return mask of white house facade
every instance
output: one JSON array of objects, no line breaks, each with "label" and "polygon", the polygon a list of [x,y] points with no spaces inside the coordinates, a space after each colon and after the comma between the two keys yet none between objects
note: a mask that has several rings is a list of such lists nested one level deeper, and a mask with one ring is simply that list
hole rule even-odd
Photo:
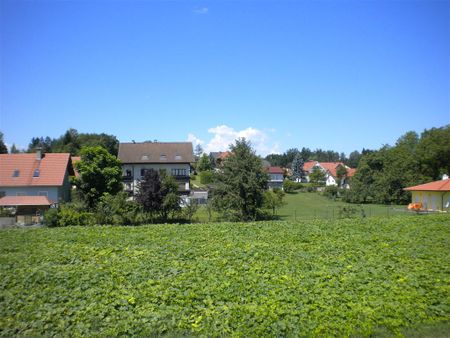
[{"label": "white house facade", "polygon": [[177,180],[179,193],[185,195],[190,193],[190,167],[194,160],[192,143],[188,142],[173,143],[151,142],[145,142],[143,143],[121,143],[119,146],[119,152],[118,157],[122,164],[124,190],[133,196],[137,191],[138,183],[146,173],[150,169],[173,176]]}]

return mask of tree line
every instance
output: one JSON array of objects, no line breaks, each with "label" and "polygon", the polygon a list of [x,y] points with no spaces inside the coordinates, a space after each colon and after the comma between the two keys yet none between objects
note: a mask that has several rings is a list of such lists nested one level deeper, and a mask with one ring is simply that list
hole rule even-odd
[{"label": "tree line", "polygon": [[320,149],[312,150],[304,146],[300,151],[298,148],[292,148],[281,154],[269,154],[264,158],[274,166],[278,166],[286,168],[291,168],[292,163],[297,154],[304,162],[313,160],[320,162],[342,162],[351,168],[355,168],[357,167],[362,156],[373,151],[363,148],[361,152],[356,150],[350,153],[348,157],[342,151],[341,153],[331,150],[324,150]]},{"label": "tree line", "polygon": [[[27,149],[19,150],[13,142],[9,153],[30,152],[34,152],[37,148],[41,148],[46,153],[69,153],[73,156],[79,156],[82,148],[100,146],[106,149],[112,155],[117,156],[118,152],[119,142],[116,136],[103,133],[80,133],[75,129],[72,128],[67,130],[64,134],[57,138],[52,138],[48,136],[32,137],[28,145]],[[0,153],[8,153],[8,150],[3,140],[3,135],[0,131]]]},{"label": "tree line", "polygon": [[357,203],[405,204],[410,202],[410,193],[403,190],[405,187],[417,185],[442,179],[443,174],[450,174],[450,125],[442,127],[425,130],[420,134],[412,131],[406,133],[398,139],[394,146],[385,145],[378,150],[365,154],[361,158],[355,175],[350,182],[351,189],[344,194],[345,201]]}]

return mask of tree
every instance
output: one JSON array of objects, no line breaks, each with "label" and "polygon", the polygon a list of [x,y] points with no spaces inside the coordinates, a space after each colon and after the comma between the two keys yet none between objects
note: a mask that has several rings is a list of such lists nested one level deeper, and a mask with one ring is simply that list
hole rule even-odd
[{"label": "tree", "polygon": [[337,169],[336,168],[337,182],[337,186],[340,187],[341,187],[343,179],[347,176],[347,170],[344,165],[339,165]]},{"label": "tree", "polygon": [[243,221],[256,220],[259,211],[263,204],[263,196],[267,186],[268,176],[264,170],[260,159],[252,148],[249,142],[243,138],[236,140],[235,144],[230,146],[232,154],[224,162],[223,166],[217,174],[214,192],[214,204],[217,210],[226,217]]},{"label": "tree", "polygon": [[272,216],[275,216],[277,208],[281,207],[284,203],[283,204],[284,193],[281,189],[278,189],[274,190],[268,190],[264,192],[264,206],[267,208],[272,210]]},{"label": "tree", "polygon": [[301,157],[299,153],[297,153],[292,163],[292,168],[293,174],[291,179],[297,182],[301,182],[302,178],[306,175],[305,174],[303,167],[304,165],[304,161]]},{"label": "tree", "polygon": [[207,154],[203,154],[199,159],[197,166],[197,170],[198,172],[207,171],[212,169],[210,159],[208,155]]},{"label": "tree", "polygon": [[20,153],[20,151],[16,146],[14,142],[11,147],[10,152],[11,154],[15,154]]},{"label": "tree", "polygon": [[161,190],[163,198],[161,211],[161,215],[163,220],[167,220],[170,213],[172,215],[172,219],[181,209],[180,202],[180,197],[178,193],[178,185],[174,177],[166,174],[162,178]]},{"label": "tree", "polygon": [[75,178],[75,184],[80,192],[82,198],[89,208],[95,208],[100,198],[104,193],[108,193],[114,195],[121,191],[123,187],[121,179],[122,179],[122,171],[120,161],[105,149],[99,146],[95,147],[86,147],[81,150],[81,160],[74,164],[80,175],[78,178]]},{"label": "tree", "polygon": [[197,144],[194,150],[195,160],[198,161],[203,153],[204,151],[201,145],[199,144]]},{"label": "tree", "polygon": [[153,214],[158,213],[162,209],[163,197],[162,186],[159,174],[156,170],[150,169],[145,172],[145,173],[142,179],[138,182],[137,189],[137,193],[135,197],[137,203],[141,205],[144,211]]},{"label": "tree", "polygon": [[320,168],[314,167],[310,175],[309,176],[310,182],[312,183],[320,186],[325,184],[326,178],[325,174]]},{"label": "tree", "polygon": [[197,200],[195,199],[190,199],[189,203],[186,204],[183,210],[183,213],[187,219],[191,222],[193,217],[199,208],[199,205]]},{"label": "tree", "polygon": [[8,152],[8,150],[4,142],[3,136],[4,137],[2,132],[0,132],[0,154],[7,154]]},{"label": "tree", "polygon": [[361,157],[361,155],[358,151],[354,151],[350,153],[348,158],[346,162],[343,162],[351,168],[357,168]]}]

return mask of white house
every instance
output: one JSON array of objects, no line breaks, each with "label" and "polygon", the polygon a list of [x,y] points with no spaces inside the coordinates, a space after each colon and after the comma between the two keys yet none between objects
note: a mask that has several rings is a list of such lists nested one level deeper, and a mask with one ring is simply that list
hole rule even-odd
[{"label": "white house", "polygon": [[337,170],[341,167],[345,168],[347,172],[342,178],[341,187],[349,188],[349,178],[355,174],[356,170],[347,166],[341,162],[327,162],[309,161],[304,164],[304,170],[306,174],[306,179],[309,183],[309,174],[316,168],[320,170],[325,174],[326,181],[325,183],[327,187],[332,185],[337,186],[338,177]]},{"label": "white house", "polygon": [[191,142],[166,143],[160,142],[146,142],[142,143],[120,143],[119,146],[118,158],[122,163],[124,190],[133,195],[137,192],[138,181],[144,176],[147,170],[152,169],[161,173],[164,172],[173,176],[176,180],[178,184],[180,194],[187,195],[190,191],[190,165],[194,162],[193,147]]}]

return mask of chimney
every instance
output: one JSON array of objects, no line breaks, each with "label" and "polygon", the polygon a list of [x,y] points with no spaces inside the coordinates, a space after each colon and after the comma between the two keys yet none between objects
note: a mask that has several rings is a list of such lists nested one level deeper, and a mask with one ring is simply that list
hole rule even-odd
[{"label": "chimney", "polygon": [[445,174],[443,174],[442,179],[442,180],[446,180],[449,179],[449,175]]},{"label": "chimney", "polygon": [[40,148],[36,148],[36,160],[40,160],[39,161],[41,160],[43,156],[42,155],[42,148],[38,147]]}]

